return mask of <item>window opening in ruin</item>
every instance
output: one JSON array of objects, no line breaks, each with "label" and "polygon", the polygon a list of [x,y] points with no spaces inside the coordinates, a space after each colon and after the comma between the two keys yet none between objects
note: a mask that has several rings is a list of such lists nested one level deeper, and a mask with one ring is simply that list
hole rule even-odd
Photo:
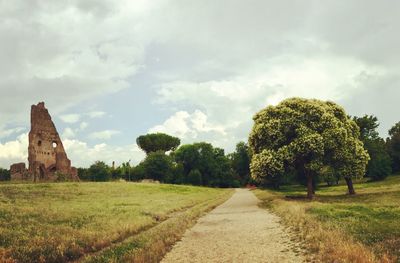
[{"label": "window opening in ruin", "polygon": [[53,148],[56,148],[57,147],[57,143],[55,142],[53,142],[52,145]]},{"label": "window opening in ruin", "polygon": [[42,142],[40,139],[38,142],[38,146],[41,146]]}]

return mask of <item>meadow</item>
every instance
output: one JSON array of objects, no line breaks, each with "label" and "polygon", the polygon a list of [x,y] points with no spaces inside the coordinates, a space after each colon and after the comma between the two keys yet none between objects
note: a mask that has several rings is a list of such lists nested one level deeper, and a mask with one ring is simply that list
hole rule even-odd
[{"label": "meadow", "polygon": [[343,185],[331,187],[320,187],[314,200],[310,201],[300,197],[304,196],[305,188],[299,185],[282,187],[280,191],[264,190],[256,190],[255,194],[263,201],[262,206],[279,215],[286,226],[303,242],[305,250],[309,252],[310,259],[326,262],[400,262],[400,176],[390,176],[385,181],[377,182],[369,182],[361,181],[355,184],[357,195],[351,196],[346,194],[347,186]]},{"label": "meadow", "polygon": [[68,262],[72,261],[101,262],[117,261],[122,258],[150,262],[157,262],[169,248],[198,217],[228,199],[232,190],[176,185],[128,183],[124,182],[108,182],[106,183],[76,183],[0,184],[0,262]]}]

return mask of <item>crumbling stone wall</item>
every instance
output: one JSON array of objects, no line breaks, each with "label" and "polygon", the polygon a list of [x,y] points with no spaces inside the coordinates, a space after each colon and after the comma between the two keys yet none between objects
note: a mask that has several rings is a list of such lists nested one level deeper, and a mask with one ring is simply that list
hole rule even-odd
[{"label": "crumbling stone wall", "polygon": [[[31,180],[36,181],[49,181],[56,180],[59,175],[61,174],[71,180],[79,180],[77,173],[77,169],[71,166],[71,161],[68,159],[61,140],[54,124],[48,111],[45,107],[44,102],[41,102],[36,105],[32,105],[31,110],[31,129],[29,135],[28,157],[29,167],[27,171]],[[18,177],[16,174],[14,177]]]},{"label": "crumbling stone wall", "polygon": [[18,163],[11,165],[10,169],[11,179],[12,180],[25,180],[29,179],[29,175],[27,170],[26,168],[26,164],[24,163]]}]

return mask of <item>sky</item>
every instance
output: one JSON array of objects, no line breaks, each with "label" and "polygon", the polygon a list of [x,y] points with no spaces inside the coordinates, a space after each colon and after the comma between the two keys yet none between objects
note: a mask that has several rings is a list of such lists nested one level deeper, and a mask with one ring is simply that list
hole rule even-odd
[{"label": "sky", "polygon": [[66,0],[0,0],[0,167],[8,168],[11,163],[27,161],[28,135],[30,127],[30,106],[44,100],[62,139],[65,149],[74,166],[85,168],[97,160],[120,163],[131,160],[132,165],[140,162],[145,156],[135,143],[137,136],[151,132],[163,132],[177,136],[185,143],[206,141],[229,152],[233,151],[237,142],[246,141],[252,126],[252,116],[263,108],[294,96],[334,101],[343,106],[350,115],[375,114],[381,123],[379,130],[382,137],[387,137],[387,129],[400,120],[397,108],[400,95],[400,15],[400,1],[386,0],[307,1],[287,0],[200,0]]}]

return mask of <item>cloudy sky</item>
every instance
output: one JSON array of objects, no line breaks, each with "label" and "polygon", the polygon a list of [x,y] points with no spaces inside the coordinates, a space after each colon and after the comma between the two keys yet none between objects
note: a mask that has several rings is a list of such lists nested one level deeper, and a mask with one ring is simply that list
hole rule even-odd
[{"label": "cloudy sky", "polygon": [[367,0],[302,0],[246,0],[117,0],[0,0],[0,166],[7,167],[14,162],[26,161],[30,115],[30,105],[45,101],[61,136],[70,159],[75,166],[87,166],[96,160],[138,163],[144,156],[134,143],[137,135],[159,131],[179,136],[185,142],[208,141],[231,152],[237,141],[246,139],[252,124],[252,115],[264,107],[292,96],[312,97],[339,102],[352,115],[375,114],[381,122],[380,132],[383,137],[390,126],[400,120],[397,107],[400,96],[400,15],[400,1],[386,0],[377,1]]}]

